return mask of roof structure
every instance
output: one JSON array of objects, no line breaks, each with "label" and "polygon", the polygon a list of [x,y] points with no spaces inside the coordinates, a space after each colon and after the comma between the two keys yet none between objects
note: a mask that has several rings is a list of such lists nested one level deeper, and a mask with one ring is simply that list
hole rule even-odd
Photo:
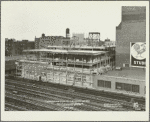
[{"label": "roof structure", "polygon": [[89,32],[89,34],[101,34],[98,32]]},{"label": "roof structure", "polygon": [[130,79],[137,79],[143,81],[145,81],[146,77],[146,73],[144,72],[147,72],[143,69],[124,69],[120,71],[115,70],[109,71],[104,75],[116,77],[120,77]]},{"label": "roof structure", "polygon": [[[99,47],[85,46],[77,46],[79,47],[75,46],[77,47],[73,47],[74,49],[78,48],[79,49],[105,49],[107,47],[103,46]],[[48,48],[71,48],[68,46],[48,46]]]},{"label": "roof structure", "polygon": [[62,49],[58,50],[60,49],[55,50],[49,49],[33,49],[31,50],[25,50],[22,52],[46,52],[53,53],[66,54],[72,54],[85,55],[99,55],[107,53],[107,51],[93,51],[79,50],[60,50]]}]

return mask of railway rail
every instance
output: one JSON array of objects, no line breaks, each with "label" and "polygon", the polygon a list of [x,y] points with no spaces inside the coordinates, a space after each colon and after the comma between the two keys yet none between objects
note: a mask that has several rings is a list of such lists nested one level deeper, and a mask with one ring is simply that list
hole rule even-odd
[{"label": "railway rail", "polygon": [[[43,111],[47,111],[51,110],[44,107],[39,106],[28,103],[24,101],[24,102],[19,100],[6,97],[5,100],[6,101],[5,105],[8,104],[15,106],[17,106],[21,108],[22,111],[24,109],[26,111],[34,111],[38,110]],[[52,108],[51,111],[53,110]]]},{"label": "railway rail", "polygon": [[39,82],[35,80],[20,78],[22,77],[12,77],[14,78],[10,77],[6,77],[4,78],[17,80],[19,81],[30,82],[38,84],[46,84],[46,85],[62,89],[64,87],[70,87],[81,93],[85,93],[98,96],[110,98],[115,99],[121,100],[129,102],[130,102],[132,97],[132,101],[134,98],[134,101],[138,102],[140,104],[145,104],[145,97],[130,96],[120,93],[114,93],[106,91],[100,90],[101,91],[97,90],[88,88],[81,88],[77,86],[70,86],[63,84],[54,83],[50,82]]},{"label": "railway rail", "polygon": [[21,107],[7,102],[6,101],[5,106],[6,108],[17,109],[15,110],[22,111],[27,111],[30,110],[26,108],[21,106]]},{"label": "railway rail", "polygon": [[[43,86],[36,84],[37,85],[33,88],[43,89],[44,90],[52,91],[56,93],[61,95],[66,94],[66,96],[73,97],[73,96],[78,97],[79,97],[79,96],[83,98],[87,98],[95,101],[100,100],[106,102],[110,102],[111,100],[111,103],[118,103],[118,102],[122,104],[120,105],[126,106],[124,107],[129,108],[131,109],[133,105],[132,104],[132,103],[121,100],[113,99],[99,96],[91,95],[88,94],[75,92],[71,93],[71,92],[69,93],[63,90],[51,87]],[[16,81],[18,82],[11,81],[11,82],[19,85],[31,86],[34,84],[30,83],[26,83],[21,81]],[[145,105],[140,104],[140,106],[143,110],[145,109]]]},{"label": "railway rail", "polygon": [[[92,89],[86,88],[82,88],[75,86],[71,86],[72,88],[81,93],[84,93],[98,96],[105,97],[113,99],[121,100],[129,102],[131,101],[131,97],[133,99],[140,104],[145,104],[145,98],[143,97],[130,96],[119,93],[115,93],[100,91]],[[60,84],[49,82],[39,82],[35,80],[28,79],[24,79],[19,77],[16,78],[14,79],[16,80],[25,82],[29,82],[30,84],[30,82],[38,84],[46,84],[46,85],[58,88],[58,86],[61,90],[63,87],[71,87],[64,84]],[[9,79],[8,76],[7,78]]]},{"label": "railway rail", "polygon": [[[67,93],[72,96],[69,97],[80,97],[79,98],[81,99],[82,98],[86,99],[84,98],[87,98],[87,95],[86,97],[78,94],[79,95],[75,94],[75,96],[74,95],[74,93]],[[88,104],[86,108],[85,107],[86,110],[91,107],[91,110],[93,110],[93,108],[94,108],[95,111],[96,109],[96,106],[95,105],[97,104],[93,103],[95,104],[93,105],[91,105],[91,102],[89,106]],[[49,88],[45,88],[46,87],[44,86],[42,86],[42,87],[45,87],[43,88],[42,89],[44,92],[44,93],[49,92],[50,92],[51,89],[52,91],[51,87],[49,90]],[[58,92],[58,90],[59,89],[54,89],[53,88],[53,92],[55,92],[57,90],[56,94],[57,93],[59,93],[61,95],[65,94],[66,96],[66,93],[62,93],[65,91],[62,91],[62,90]],[[30,87],[34,84],[29,83],[24,83],[24,86]],[[35,92],[39,90],[40,90],[38,86],[37,89],[35,89],[36,87],[33,88],[32,86],[32,90],[33,89],[37,90],[33,92]],[[15,85],[19,85],[23,86],[23,83],[19,84],[15,82]],[[100,109],[100,105],[98,103],[101,101],[98,101],[97,105],[97,109],[99,107]],[[103,99],[102,101],[106,102],[110,102],[111,101],[106,101]],[[75,107],[80,109],[81,106],[80,106]],[[67,100],[69,98],[67,95]],[[122,110],[120,108],[117,110]],[[107,110],[111,110],[109,109],[111,108],[107,109]],[[7,81],[6,85],[8,83]],[[92,106],[95,106],[95,109],[94,107]],[[117,108],[113,109],[116,110],[116,109]],[[123,109],[126,110],[128,109]],[[41,87],[40,85],[40,89]],[[94,100],[96,100],[95,98]],[[14,84],[14,81],[13,82]],[[115,102],[116,104],[116,101]]]},{"label": "railway rail", "polygon": [[21,101],[21,102],[25,102],[31,104],[42,107],[49,108],[50,112],[51,110],[60,111],[70,111],[70,109],[59,107],[61,106],[57,106],[53,104],[47,104],[46,102],[44,105],[42,101],[41,103],[41,101],[37,99],[33,99],[29,97],[21,96],[7,92],[6,93],[6,98],[8,98]]},{"label": "railway rail", "polygon": [[[39,99],[41,99],[41,101],[44,100],[49,101],[50,99],[50,101],[54,100],[55,101],[59,101],[64,100],[62,101],[67,100],[65,101],[71,100],[69,101],[73,100],[71,98],[69,99],[63,99],[62,100],[63,96],[60,97],[62,97],[61,99],[52,97],[53,96],[49,96],[49,93],[45,93],[47,94],[37,91],[39,92],[33,91],[35,90],[26,89],[22,88],[24,89],[20,88],[15,88],[15,90],[19,91],[19,94],[21,91],[22,96],[24,96],[24,94],[22,94],[22,92],[27,94],[25,95],[29,94],[27,95],[33,95],[29,97],[32,97],[32,100],[35,96]],[[86,104],[86,103],[84,104],[83,105],[79,107],[75,106],[74,108],[77,110],[81,110],[79,111],[85,110],[89,110],[102,111],[111,110],[109,109],[104,108],[104,107],[102,104],[100,107],[100,104],[97,104],[97,107],[95,103],[90,103]],[[12,91],[14,87],[10,88],[10,85],[8,89],[8,86],[6,86],[6,90],[8,91]],[[81,109],[76,109],[79,108]]]}]

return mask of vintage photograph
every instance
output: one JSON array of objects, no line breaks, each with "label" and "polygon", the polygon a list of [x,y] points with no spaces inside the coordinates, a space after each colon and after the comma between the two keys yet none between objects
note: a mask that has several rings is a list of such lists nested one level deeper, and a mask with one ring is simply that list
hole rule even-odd
[{"label": "vintage photograph", "polygon": [[3,50],[4,54],[4,65],[2,65],[4,74],[4,92],[4,112],[41,111],[53,112],[54,111],[75,111],[82,112],[86,111],[91,112],[95,111],[100,112],[146,112],[146,88],[150,86],[146,84],[147,80],[146,79],[147,61],[149,57],[147,47],[148,41],[146,36],[147,22],[146,14],[148,9],[146,5],[134,4],[130,5],[101,2],[67,2],[63,1],[59,2],[45,1],[8,1],[10,2],[2,1],[2,35],[1,46],[4,46]]}]

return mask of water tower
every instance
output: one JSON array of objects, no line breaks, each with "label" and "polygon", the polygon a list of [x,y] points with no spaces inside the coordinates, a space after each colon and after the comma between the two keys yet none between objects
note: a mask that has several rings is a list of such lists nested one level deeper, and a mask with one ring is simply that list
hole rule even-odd
[{"label": "water tower", "polygon": [[42,35],[42,38],[46,37],[45,36],[44,32]]},{"label": "water tower", "polygon": [[68,27],[66,30],[66,38],[70,38],[70,31]]}]

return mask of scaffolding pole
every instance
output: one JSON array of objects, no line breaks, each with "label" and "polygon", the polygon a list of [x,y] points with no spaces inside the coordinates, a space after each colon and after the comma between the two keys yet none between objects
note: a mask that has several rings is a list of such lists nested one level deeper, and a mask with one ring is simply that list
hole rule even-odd
[{"label": "scaffolding pole", "polygon": [[97,61],[97,74],[98,72],[98,66],[99,62],[98,57],[95,59],[97,59],[96,63]]},{"label": "scaffolding pole", "polygon": [[48,83],[47,74],[47,69],[48,65],[47,58],[47,51],[46,54],[46,67],[47,65],[46,70],[46,80]]},{"label": "scaffolding pole", "polygon": [[75,83],[75,65],[76,61],[75,60],[75,56],[74,58],[74,77],[73,86]]},{"label": "scaffolding pole", "polygon": [[53,68],[53,83],[54,81],[54,54],[52,52],[52,58],[53,56],[52,60],[53,64],[52,62]]},{"label": "scaffolding pole", "polygon": [[17,63],[16,65],[16,78],[17,76]]},{"label": "scaffolding pole", "polygon": [[[92,71],[93,69],[93,54],[92,56]],[[92,81],[92,73],[91,76],[91,81],[90,84]]]},{"label": "scaffolding pole", "polygon": [[68,64],[67,61],[67,56],[66,59],[66,85],[67,83],[67,78],[68,74],[67,65]]},{"label": "scaffolding pole", "polygon": [[83,57],[82,59],[82,87],[83,85]]}]

